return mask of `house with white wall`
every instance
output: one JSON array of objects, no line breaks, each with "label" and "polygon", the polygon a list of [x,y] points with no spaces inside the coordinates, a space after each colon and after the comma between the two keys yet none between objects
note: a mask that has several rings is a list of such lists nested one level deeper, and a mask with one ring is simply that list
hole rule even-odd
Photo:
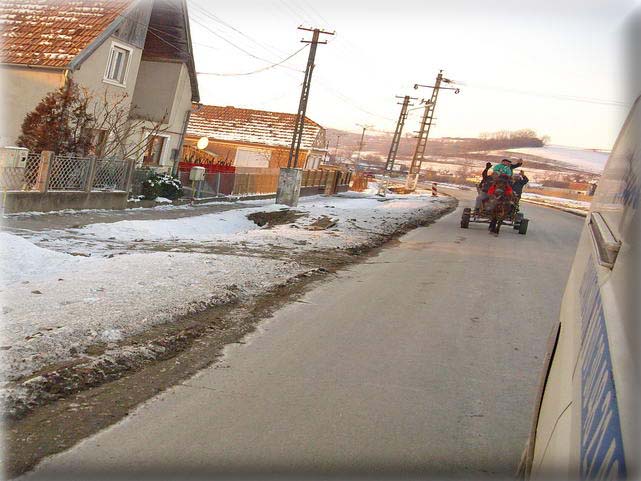
[{"label": "house with white wall", "polygon": [[[238,172],[244,169],[259,169],[287,167],[296,118],[296,114],[251,109],[228,106],[199,105],[194,110],[190,118],[185,141],[187,145],[196,145],[199,139],[205,137],[209,140],[205,150],[217,158],[223,164],[236,167]],[[306,116],[304,126],[299,157],[299,167],[310,170],[319,168],[327,152],[326,129]]]},{"label": "house with white wall", "polygon": [[[49,93],[72,81],[90,95],[100,107],[118,101],[126,109],[128,118],[135,123],[137,130],[132,138],[138,138],[143,146],[137,158],[138,163],[162,170],[169,170],[179,157],[193,103],[200,101],[190,34],[186,0],[76,0],[72,2],[61,0],[14,0],[0,2],[0,18],[2,43],[0,47],[0,76],[4,94],[0,102],[3,118],[0,124],[0,146],[16,145],[24,118]],[[99,129],[92,133],[99,156],[100,147],[111,140]]]}]

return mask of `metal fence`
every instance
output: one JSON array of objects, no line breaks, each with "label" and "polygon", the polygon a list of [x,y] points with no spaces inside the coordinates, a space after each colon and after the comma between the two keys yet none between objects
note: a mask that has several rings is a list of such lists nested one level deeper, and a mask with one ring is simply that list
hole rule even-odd
[{"label": "metal fence", "polygon": [[202,182],[193,182],[189,180],[189,172],[179,172],[179,178],[187,195],[199,198],[219,196],[239,195],[237,196],[275,193],[278,185],[278,175],[270,174],[234,173],[206,173]]},{"label": "metal fence", "polygon": [[[202,182],[193,182],[189,180],[189,172],[179,172],[179,177],[185,191],[185,195],[197,198],[202,198],[220,196],[238,196],[276,193],[279,175],[273,172],[265,173],[206,173]],[[351,173],[337,173],[324,170],[305,170],[302,175],[301,188],[316,187],[320,191],[326,188],[328,179],[342,186],[348,185],[351,178]]]},{"label": "metal fence", "polygon": [[129,161],[57,155],[47,152],[40,154],[29,154],[22,165],[0,165],[0,189],[7,191],[35,191],[39,192],[56,191],[128,191],[134,162]]},{"label": "metal fence", "polygon": [[41,158],[41,154],[29,154],[26,159],[23,166],[3,166],[0,170],[0,188],[5,191],[22,191],[39,190],[39,186],[43,184],[45,180],[42,176],[39,167]]}]

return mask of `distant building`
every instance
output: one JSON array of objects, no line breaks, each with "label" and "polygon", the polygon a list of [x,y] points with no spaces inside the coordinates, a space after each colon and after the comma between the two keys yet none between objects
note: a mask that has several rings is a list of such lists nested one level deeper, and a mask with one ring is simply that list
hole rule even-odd
[{"label": "distant building", "polygon": [[[227,165],[239,168],[278,168],[287,166],[294,128],[296,115],[292,114],[240,108],[205,105],[195,108],[190,118],[185,141],[186,145],[195,145],[200,138],[205,137],[209,139],[209,143],[205,150],[219,161],[221,165]],[[305,169],[317,169],[327,152],[326,145],[326,130],[311,119],[306,117],[304,127],[298,166]]]}]

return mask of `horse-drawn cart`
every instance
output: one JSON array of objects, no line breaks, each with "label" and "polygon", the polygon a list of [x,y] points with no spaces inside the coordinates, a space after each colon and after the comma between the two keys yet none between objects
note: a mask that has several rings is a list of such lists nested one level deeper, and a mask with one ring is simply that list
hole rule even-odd
[{"label": "horse-drawn cart", "polygon": [[478,212],[474,212],[471,208],[464,208],[461,219],[461,228],[469,228],[470,223],[481,223],[488,224],[490,232],[498,235],[501,225],[505,224],[513,227],[520,234],[525,235],[528,229],[529,219],[524,217],[524,214],[518,210],[518,205],[497,203],[492,210],[486,210],[483,205]]}]

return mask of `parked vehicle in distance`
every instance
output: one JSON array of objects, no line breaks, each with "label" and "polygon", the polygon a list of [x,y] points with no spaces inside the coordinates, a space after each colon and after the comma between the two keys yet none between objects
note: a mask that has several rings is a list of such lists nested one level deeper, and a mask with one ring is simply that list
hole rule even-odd
[{"label": "parked vehicle in distance", "polygon": [[564,479],[636,479],[639,474],[639,419],[640,367],[638,347],[639,319],[634,316],[638,299],[639,181],[641,158],[641,96],[636,101],[618,137],[601,179],[584,226],[561,306],[560,320],[551,333],[529,440],[521,461],[520,473],[524,478],[541,479],[552,476]]}]

